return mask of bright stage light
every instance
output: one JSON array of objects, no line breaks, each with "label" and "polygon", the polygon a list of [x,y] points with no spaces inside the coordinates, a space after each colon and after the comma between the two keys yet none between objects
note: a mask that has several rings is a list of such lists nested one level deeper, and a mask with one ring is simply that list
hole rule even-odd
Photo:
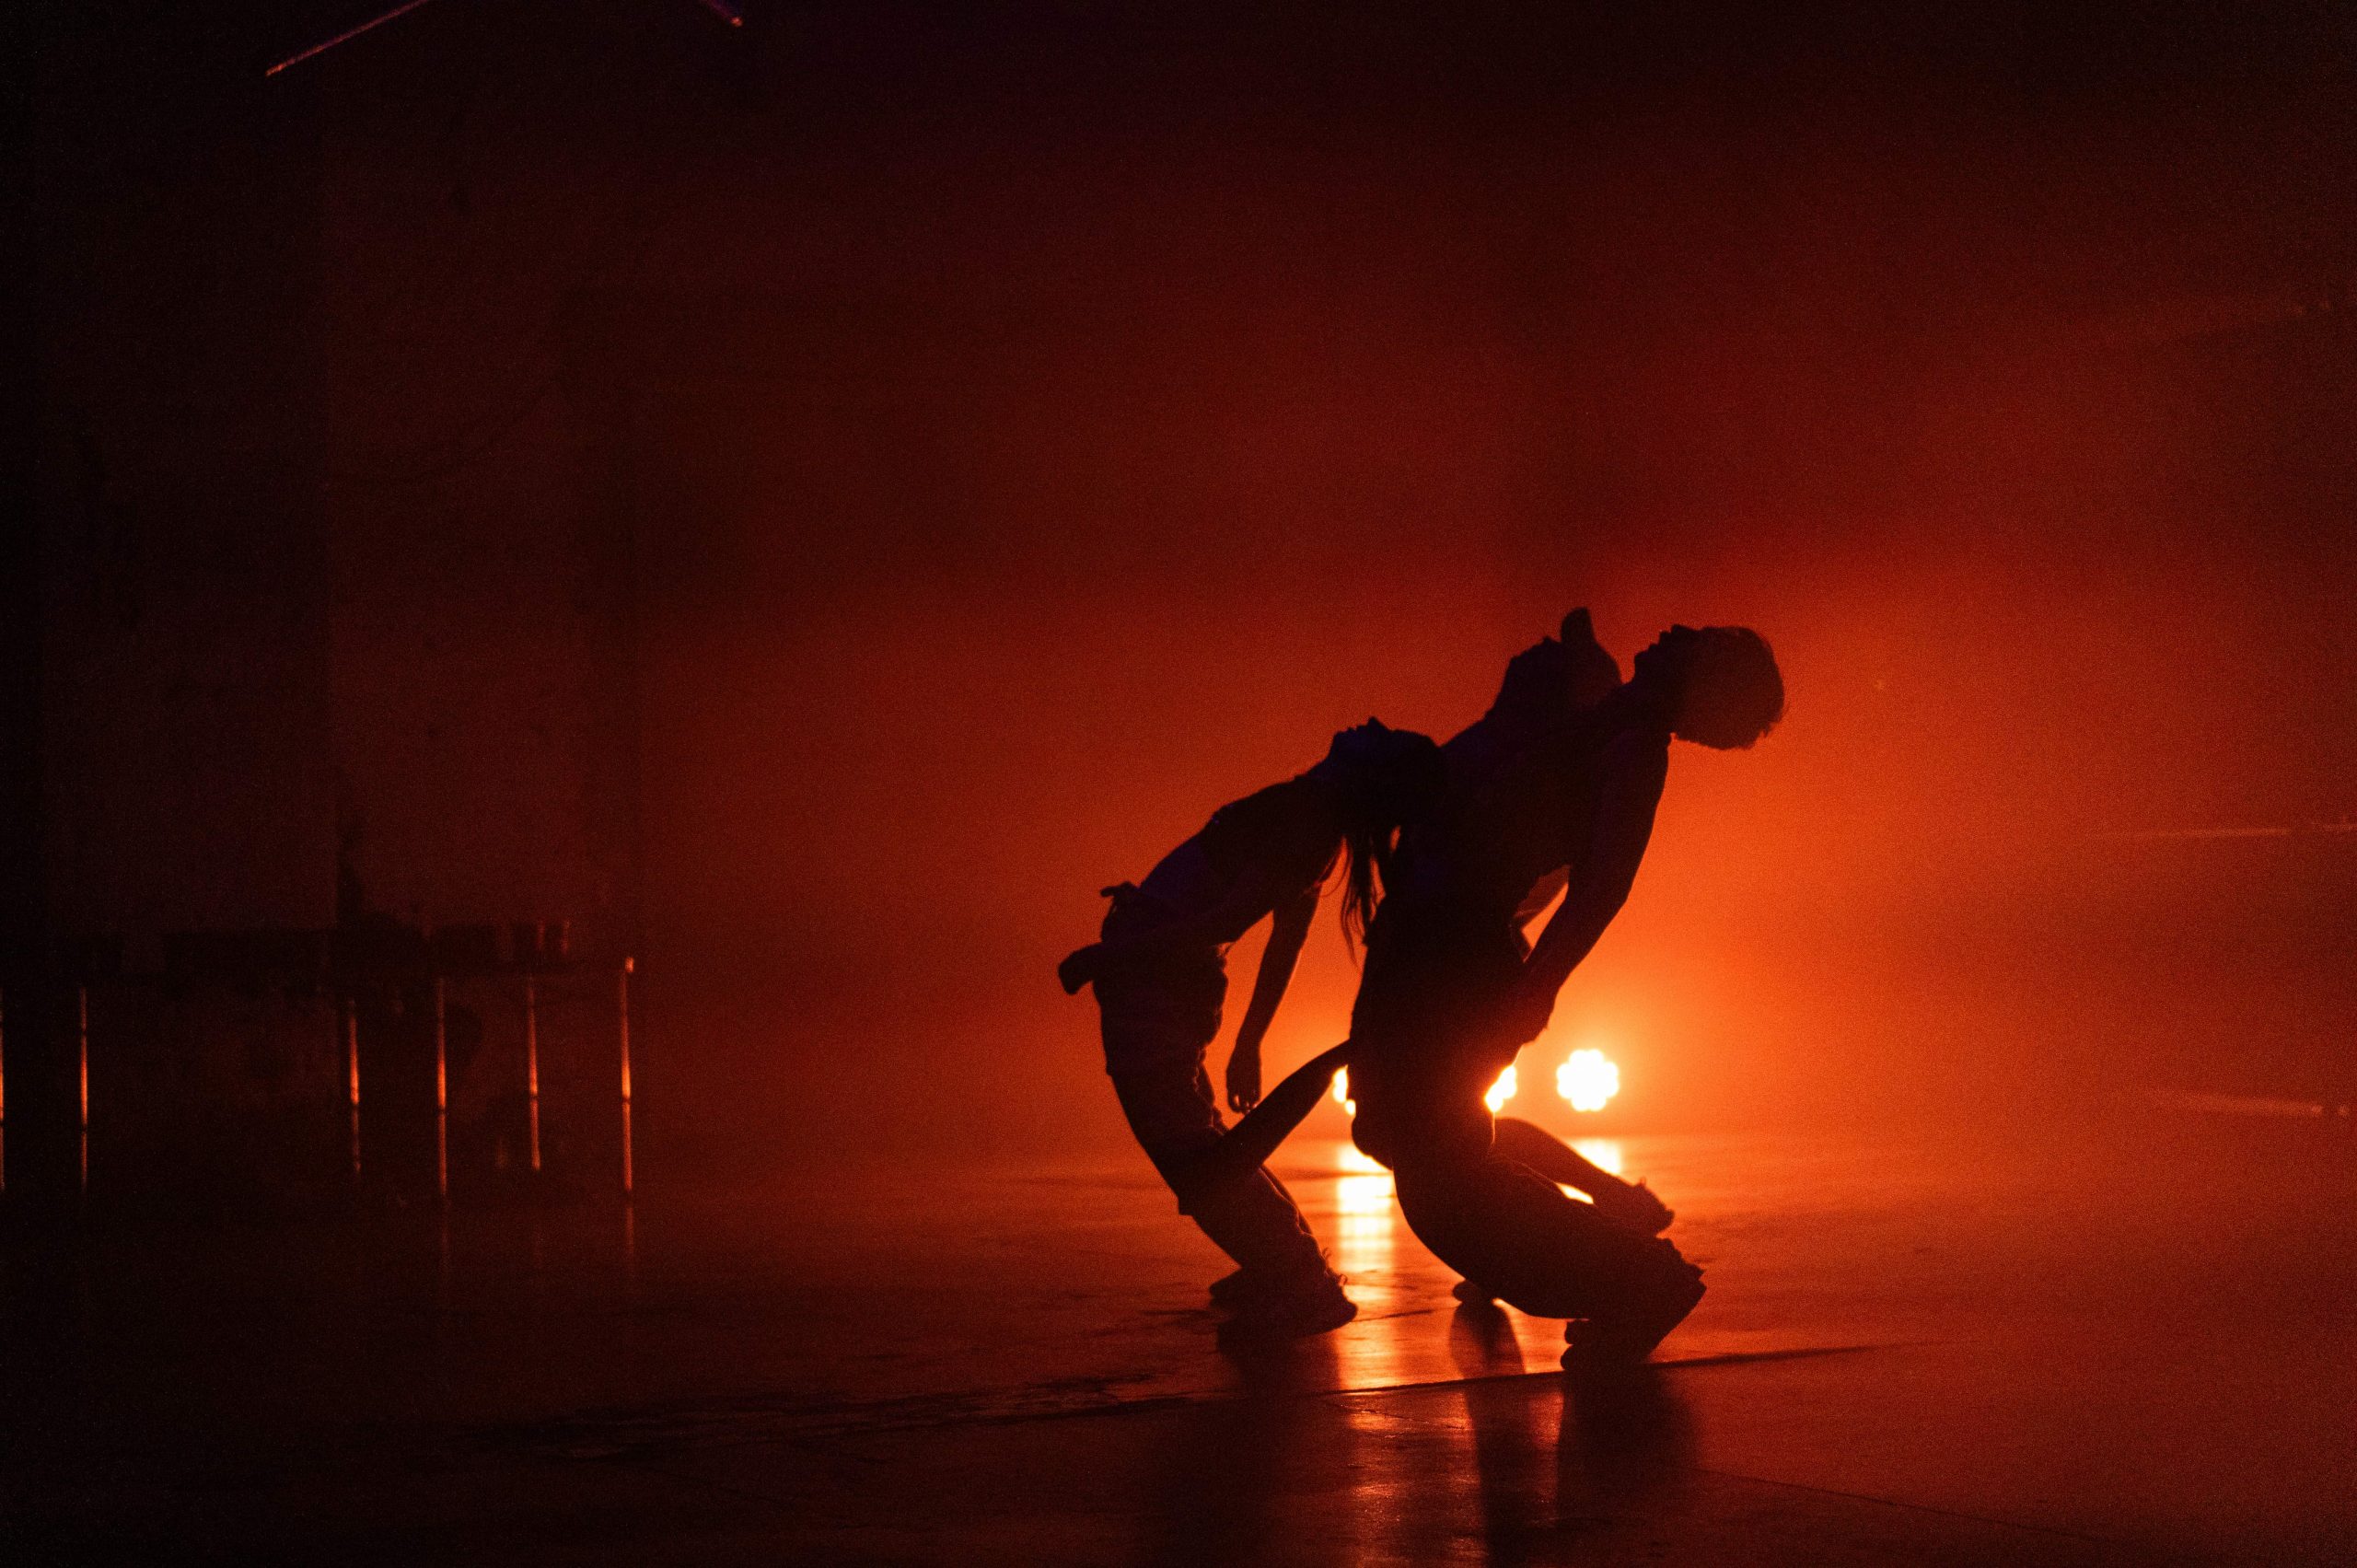
[{"label": "bright stage light", "polygon": [[[1579,1110],[1597,1109],[1618,1091],[1618,1070],[1597,1051],[1585,1050],[1575,1052],[1557,1074],[1558,1091]],[[1519,1093],[1517,1066],[1507,1065],[1483,1096],[1491,1113],[1496,1114]],[[1331,1098],[1354,1116],[1356,1104],[1350,1095],[1348,1068],[1336,1073],[1329,1092]]]},{"label": "bright stage light", "polygon": [[1600,1111],[1620,1089],[1620,1072],[1616,1064],[1596,1049],[1575,1050],[1557,1071],[1556,1083],[1559,1094],[1576,1111],[1588,1112]]}]

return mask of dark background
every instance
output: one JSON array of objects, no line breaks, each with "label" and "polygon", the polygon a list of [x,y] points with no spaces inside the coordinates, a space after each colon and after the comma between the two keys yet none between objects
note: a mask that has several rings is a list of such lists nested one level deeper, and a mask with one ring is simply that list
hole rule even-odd
[{"label": "dark background", "polygon": [[[442,0],[267,80],[264,66],[371,13],[322,3],[14,7],[5,634],[9,932],[23,953],[81,937],[331,924],[341,838],[371,909],[412,922],[570,920],[582,952],[638,958],[648,1135],[680,1166],[1099,1151],[1124,1136],[1096,1062],[1092,1009],[1055,992],[1053,961],[1093,932],[1098,885],[1138,875],[1221,802],[1295,771],[1366,714],[1444,735],[1480,713],[1507,656],[1583,602],[1623,659],[1670,621],[1754,623],[1783,658],[1791,717],[1755,754],[1679,753],[1645,874],[1527,1065],[1597,1042],[1624,1066],[1620,1127],[2078,1114],[2150,1086],[2349,1099],[2357,993],[2352,810],[2357,213],[2357,19],[2345,6],[1647,10],[1641,20],[1555,6],[748,6],[741,29],[687,0]],[[1272,1040],[1280,1065],[1339,1038],[1353,975],[1329,920]]]}]

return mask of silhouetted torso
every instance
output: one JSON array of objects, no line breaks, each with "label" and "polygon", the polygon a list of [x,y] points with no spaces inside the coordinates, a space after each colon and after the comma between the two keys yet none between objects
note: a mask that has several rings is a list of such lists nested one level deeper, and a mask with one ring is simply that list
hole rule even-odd
[{"label": "silhouetted torso", "polygon": [[1212,940],[1220,947],[1234,942],[1286,899],[1323,881],[1343,839],[1338,792],[1332,784],[1306,775],[1267,787],[1219,809],[1198,833],[1159,863],[1140,886],[1140,891],[1155,903],[1190,913],[1207,905],[1248,877],[1260,879],[1268,896],[1247,908],[1238,906]]},{"label": "silhouetted torso", "polygon": [[1494,1027],[1495,1007],[1515,980],[1527,950],[1520,926],[1534,892],[1575,873],[1594,826],[1607,768],[1628,756],[1615,745],[1633,738],[1642,753],[1667,754],[1668,732],[1624,687],[1583,711],[1489,715],[1443,747],[1448,779],[1442,809],[1402,832],[1387,894],[1370,932],[1364,979],[1353,1018],[1353,1081],[1362,1145],[1387,1160],[1420,1148],[1456,1155],[1486,1148],[1492,1132],[1482,1093],[1520,1048]]},{"label": "silhouetted torso", "polygon": [[1536,888],[1560,882],[1562,872],[1575,872],[1591,833],[1611,751],[1631,743],[1666,759],[1670,736],[1625,687],[1589,710],[1557,715],[1552,723],[1502,737],[1488,717],[1443,746],[1447,784],[1442,809],[1402,831],[1385,912],[1398,912],[1394,923],[1444,908],[1456,919],[1512,923]]}]

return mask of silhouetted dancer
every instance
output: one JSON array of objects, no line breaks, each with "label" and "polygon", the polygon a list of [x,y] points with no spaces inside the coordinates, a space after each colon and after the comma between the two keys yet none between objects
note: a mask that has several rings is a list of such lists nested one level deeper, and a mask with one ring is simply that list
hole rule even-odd
[{"label": "silhouetted dancer", "polygon": [[[1749,747],[1782,717],[1782,684],[1768,644],[1749,629],[1677,627],[1638,656],[1631,680],[1589,704],[1567,692],[1550,715],[1544,682],[1535,680],[1529,708],[1492,714],[1446,747],[1447,783],[1440,808],[1404,827],[1370,935],[1350,1049],[1358,1146],[1393,1169],[1402,1214],[1422,1240],[1473,1286],[1533,1314],[1568,1318],[1566,1362],[1643,1358],[1701,1299],[1700,1273],[1671,1245],[1571,1200],[1528,1163],[1533,1144],[1518,1132],[1501,1144],[1483,1092],[1547,1023],[1559,990],[1623,904],[1648,842],[1675,737],[1722,749]],[[1535,947],[1525,947],[1519,923],[1560,879],[1565,894]]]},{"label": "silhouetted dancer", "polygon": [[1143,883],[1115,886],[1099,942],[1069,955],[1058,971],[1067,993],[1095,985],[1108,1072],[1135,1136],[1194,1221],[1239,1267],[1212,1287],[1214,1301],[1233,1311],[1240,1326],[1290,1333],[1321,1332],[1349,1320],[1355,1311],[1289,1194],[1256,1160],[1248,1170],[1206,1180],[1197,1166],[1220,1142],[1225,1125],[1205,1069],[1206,1051],[1219,1031],[1225,994],[1225,949],[1264,917],[1273,923],[1225,1074],[1229,1107],[1244,1112],[1260,1098],[1260,1046],[1290,979],[1329,876],[1341,863],[1345,928],[1364,930],[1397,828],[1437,795],[1442,772],[1438,748],[1427,738],[1370,722],[1336,736],[1326,759],[1301,775],[1230,804],[1154,867]]},{"label": "silhouetted dancer", "polygon": [[[1618,663],[1595,639],[1588,610],[1580,608],[1564,617],[1559,637],[1545,639],[1511,659],[1498,695],[1482,717],[1441,749],[1466,809],[1479,809],[1480,783],[1525,750],[1612,695],[1622,686]],[[1497,1151],[1554,1182],[1587,1194],[1603,1215],[1648,1236],[1666,1228],[1675,1216],[1642,1182],[1629,1182],[1597,1167],[1542,1128],[1516,1118],[1499,1117],[1494,1121]],[[1351,1048],[1347,1040],[1300,1067],[1191,1166],[1197,1184],[1242,1179],[1261,1164],[1322,1098],[1336,1069],[1348,1064]],[[1535,884],[1515,911],[1517,932],[1548,907],[1568,884],[1567,869],[1559,868]]]}]

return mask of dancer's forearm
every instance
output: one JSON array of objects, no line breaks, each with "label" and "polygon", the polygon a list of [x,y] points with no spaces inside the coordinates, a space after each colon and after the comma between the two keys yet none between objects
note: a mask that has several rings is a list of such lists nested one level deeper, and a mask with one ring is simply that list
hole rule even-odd
[{"label": "dancer's forearm", "polygon": [[1254,987],[1232,1051],[1227,1075],[1230,1109],[1249,1111],[1260,1098],[1260,1053],[1261,1043],[1287,989],[1315,915],[1318,896],[1314,887],[1277,908],[1257,972]]},{"label": "dancer's forearm", "polygon": [[1587,955],[1625,902],[1647,847],[1666,777],[1666,754],[1641,741],[1616,744],[1607,761],[1607,776],[1595,816],[1564,897],[1524,965],[1521,987],[1524,1009],[1538,1012],[1539,1025],[1569,974]]},{"label": "dancer's forearm", "polygon": [[1631,1182],[1596,1166],[1537,1125],[1514,1118],[1496,1119],[1493,1152],[1548,1180],[1577,1190],[1590,1198],[1602,1216],[1645,1235],[1656,1234],[1673,1223],[1675,1214],[1641,1182]]},{"label": "dancer's forearm", "polygon": [[1214,1144],[1171,1179],[1184,1203],[1199,1194],[1244,1177],[1262,1165],[1283,1141],[1317,1106],[1338,1070],[1347,1063],[1350,1042],[1346,1041],[1317,1056],[1287,1076]]},{"label": "dancer's forearm", "polygon": [[1573,1188],[1592,1198],[1603,1191],[1627,1185],[1538,1126],[1518,1118],[1500,1117],[1495,1121],[1494,1152],[1531,1169],[1548,1180]]}]

